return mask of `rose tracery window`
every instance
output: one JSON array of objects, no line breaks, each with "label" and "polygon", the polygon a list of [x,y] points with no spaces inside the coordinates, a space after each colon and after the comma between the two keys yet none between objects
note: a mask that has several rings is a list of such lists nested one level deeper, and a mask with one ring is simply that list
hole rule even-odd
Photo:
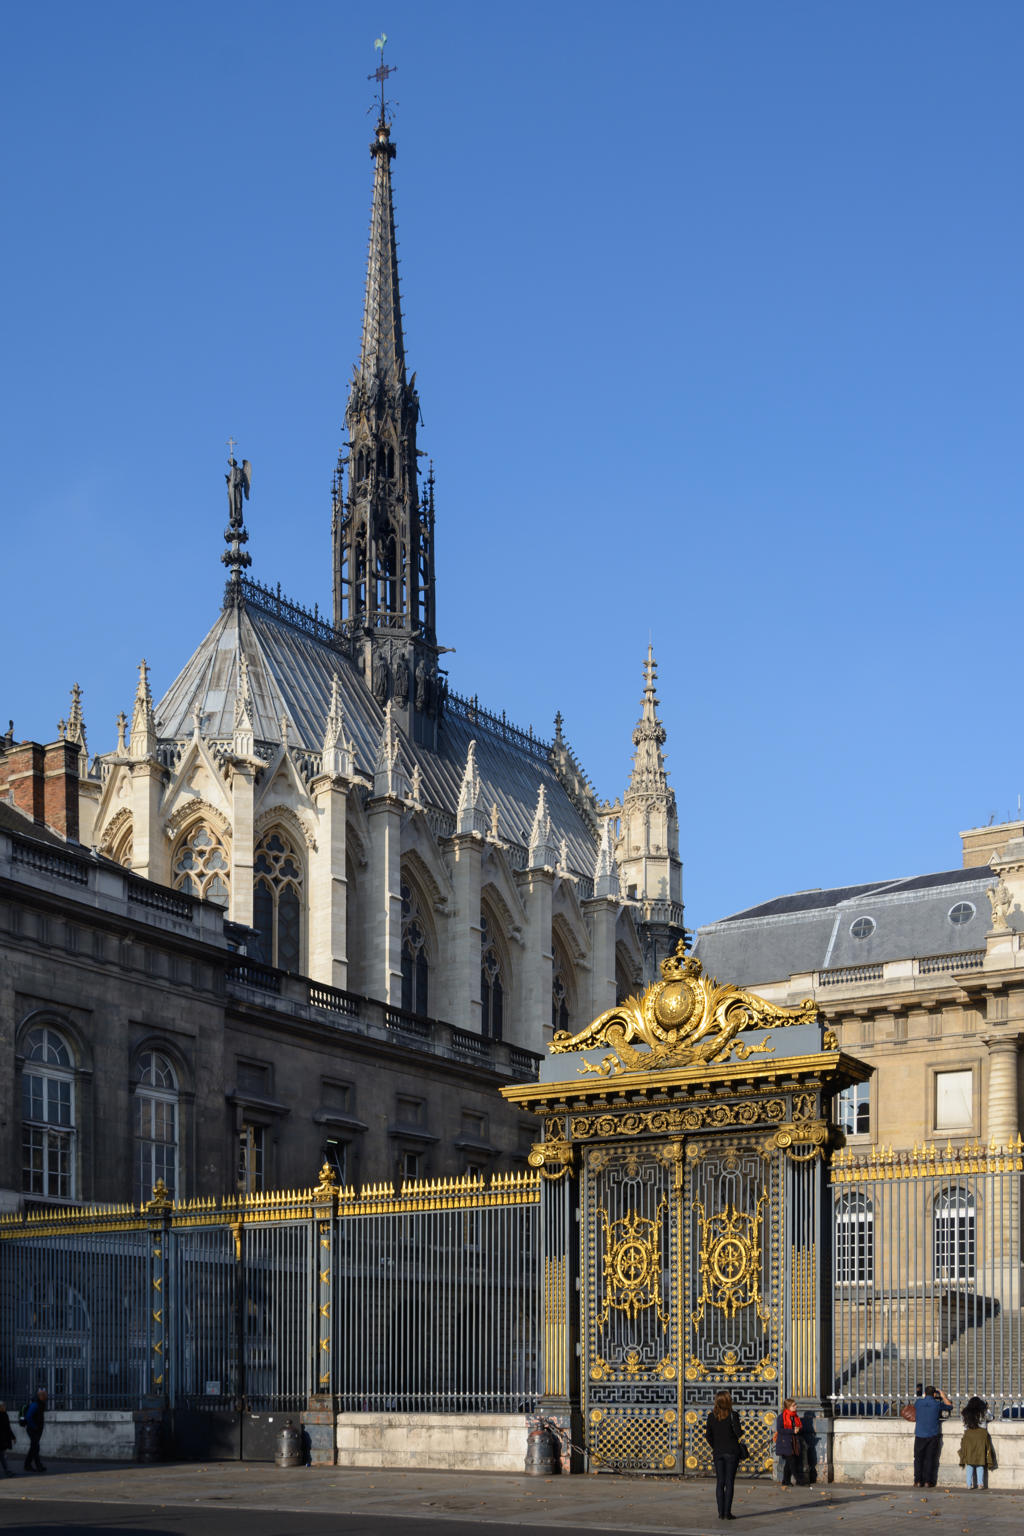
[{"label": "rose tracery window", "polygon": [[302,866],[298,855],[282,833],[276,829],[261,841],[256,851],[254,863],[254,925],[259,931],[257,959],[285,970],[301,971]]},{"label": "rose tracery window", "polygon": [[504,1002],[504,990],[500,957],[492,936],[488,916],[482,912],[481,917],[481,1031],[484,1036],[498,1040],[502,1039]]},{"label": "rose tracery window", "polygon": [[229,864],[223,844],[206,824],[200,823],[180,843],[173,867],[173,886],[191,895],[203,898],[224,906],[228,903]]},{"label": "rose tracery window", "polygon": [[402,1009],[425,1015],[428,1011],[428,982],[429,962],[425,929],[420,916],[417,898],[411,886],[404,882],[400,886],[402,917]]}]

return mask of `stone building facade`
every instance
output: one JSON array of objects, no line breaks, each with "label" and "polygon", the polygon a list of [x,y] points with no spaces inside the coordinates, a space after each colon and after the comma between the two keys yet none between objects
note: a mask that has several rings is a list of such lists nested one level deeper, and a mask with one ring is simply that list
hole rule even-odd
[{"label": "stone building facade", "polygon": [[962,832],[963,867],[915,877],[785,895],[700,928],[695,948],[705,967],[782,1004],[813,996],[843,1048],[877,1068],[871,1081],[848,1091],[838,1109],[851,1148],[911,1150],[937,1144],[1011,1143],[1021,1131],[1020,1039],[1024,1033],[1024,824],[1016,822]]},{"label": "stone building facade", "polygon": [[[145,1056],[153,1125],[168,1094],[193,1126],[176,1164],[183,1193],[232,1187],[236,1151],[266,1182],[308,1181],[333,1124],[348,1178],[450,1172],[517,1155],[518,1132],[493,1097],[494,1074],[530,1066],[555,1029],[576,1029],[650,978],[683,931],[677,807],[665,765],[653,651],[647,651],[631,781],[621,800],[600,802],[557,723],[545,741],[451,687],[436,626],[435,480],[420,470],[418,391],[405,366],[391,174],[395,148],[383,109],[374,131],[371,230],[361,347],[345,415],[348,439],[336,465],[332,511],[334,608],[329,620],[250,578],[244,511],[253,483],[250,462],[229,458],[225,600],[208,632],[155,702],[148,664],[141,662],[130,719],[120,715],[114,747],[90,757],[79,685],[55,745],[7,744],[6,799],[40,829],[48,763],[81,759],[76,828],[58,826],[67,859],[113,897],[102,923],[128,926],[110,950],[91,935],[99,905],[77,940],[79,918],[6,930],[13,955],[3,1023],[23,1081],[25,1025],[42,1007],[67,1020],[53,1046],[82,1106],[88,1093],[104,1151],[91,1152],[84,1127],[76,1140],[78,1175],[44,1192],[54,1198],[126,1198],[136,1187],[109,1127],[127,1124]],[[13,1106],[4,1186],[17,1194],[28,1173],[18,1174],[19,1109]],[[164,1020],[181,1049],[147,1050]],[[10,765],[29,753],[42,787]],[[164,905],[124,895],[161,888]],[[51,932],[55,994],[45,999]],[[187,960],[199,932],[205,958]]]},{"label": "stone building facade", "polygon": [[[0,754],[0,883],[0,1049],[7,1064],[0,1101],[0,1208],[148,1199],[158,1177],[181,1198],[220,1196],[233,1190],[305,1186],[326,1160],[346,1183],[452,1175],[522,1167],[535,1132],[526,1118],[508,1110],[497,1088],[536,1073],[536,1057],[514,1046],[489,1039],[253,963],[243,953],[249,933],[227,920],[223,906],[142,878],[75,840],[78,749],[60,740],[45,747],[23,742]],[[45,825],[46,801],[66,815],[62,834]]]}]

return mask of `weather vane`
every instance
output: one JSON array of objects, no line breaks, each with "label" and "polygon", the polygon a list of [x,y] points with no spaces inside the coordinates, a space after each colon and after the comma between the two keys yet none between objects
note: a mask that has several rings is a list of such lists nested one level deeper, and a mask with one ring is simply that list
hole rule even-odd
[{"label": "weather vane", "polygon": [[381,55],[381,61],[377,69],[366,78],[370,80],[377,80],[380,84],[380,111],[381,121],[384,121],[385,109],[385,101],[384,90],[385,82],[390,75],[396,71],[397,66],[389,66],[384,61],[384,50],[388,40],[387,34],[382,32],[374,44],[375,50],[379,50]]}]

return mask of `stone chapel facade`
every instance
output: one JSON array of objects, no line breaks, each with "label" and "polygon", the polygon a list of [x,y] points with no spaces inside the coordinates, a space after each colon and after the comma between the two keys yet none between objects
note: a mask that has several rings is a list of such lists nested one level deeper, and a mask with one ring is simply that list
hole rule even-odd
[{"label": "stone chapel facade", "polygon": [[383,109],[371,145],[374,169],[370,242],[361,347],[345,415],[349,440],[337,466],[333,495],[333,614],[330,622],[249,579],[243,511],[251,479],[248,462],[229,464],[228,580],[222,611],[183,668],[154,704],[148,667],[141,664],[131,721],[121,716],[116,747],[94,759],[81,781],[81,838],[134,874],[222,905],[231,921],[253,931],[246,947],[250,960],[480,1035],[541,1052],[553,1027],[576,1029],[649,978],[683,931],[677,809],[665,768],[652,653],[648,652],[632,779],[621,802],[600,804],[563,735],[559,716],[553,740],[541,740],[450,689],[437,639],[433,472],[422,477],[417,439],[420,400],[405,363],[391,178],[395,147]]}]

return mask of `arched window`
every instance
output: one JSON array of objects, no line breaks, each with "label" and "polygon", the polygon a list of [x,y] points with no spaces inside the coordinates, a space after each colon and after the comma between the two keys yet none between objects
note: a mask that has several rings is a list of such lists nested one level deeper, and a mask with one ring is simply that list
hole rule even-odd
[{"label": "arched window", "polygon": [[569,1028],[569,1012],[568,997],[563,970],[559,967],[554,971],[552,985],[552,1033],[567,1032]]},{"label": "arched window", "polygon": [[489,918],[486,913],[481,912],[481,1031],[484,1036],[497,1040],[502,1039],[505,989],[503,982],[501,959],[492,934]]},{"label": "arched window", "polygon": [[115,862],[122,866],[131,869],[133,857],[133,827],[130,821],[127,826],[118,837],[111,851],[111,856]]},{"label": "arched window", "polygon": [[73,1055],[68,1044],[58,1031],[47,1025],[30,1029],[25,1041],[25,1064],[22,1080],[22,1188],[25,1193],[53,1199],[72,1199],[76,1193],[76,1102]]},{"label": "arched window", "polygon": [[867,1284],[873,1281],[874,1252],[873,1245],[873,1205],[868,1197],[858,1192],[838,1196],[835,1206],[835,1255],[834,1280],[836,1284]]},{"label": "arched window", "polygon": [[428,980],[429,962],[425,929],[420,916],[417,898],[411,886],[403,881],[401,886],[402,924],[402,1009],[425,1015],[428,1011]]},{"label": "arched window", "polygon": [[178,1186],[178,1081],[170,1061],[160,1053],[149,1051],[139,1057],[136,1076],[136,1200],[141,1204],[151,1199],[157,1179],[161,1180],[173,1196]]},{"label": "arched window", "polygon": [[254,864],[254,925],[259,931],[259,960],[290,971],[301,971],[302,865],[299,856],[280,830],[276,829],[263,838],[256,850]]},{"label": "arched window", "polygon": [[223,906],[228,904],[229,863],[224,847],[218,836],[203,822],[188,831],[179,845],[173,861],[173,887],[194,896],[201,897]]},{"label": "arched window", "polygon": [[956,1185],[936,1195],[933,1215],[934,1259],[935,1279],[947,1281],[972,1281],[975,1274],[976,1235],[976,1211],[974,1195],[966,1186]]}]

